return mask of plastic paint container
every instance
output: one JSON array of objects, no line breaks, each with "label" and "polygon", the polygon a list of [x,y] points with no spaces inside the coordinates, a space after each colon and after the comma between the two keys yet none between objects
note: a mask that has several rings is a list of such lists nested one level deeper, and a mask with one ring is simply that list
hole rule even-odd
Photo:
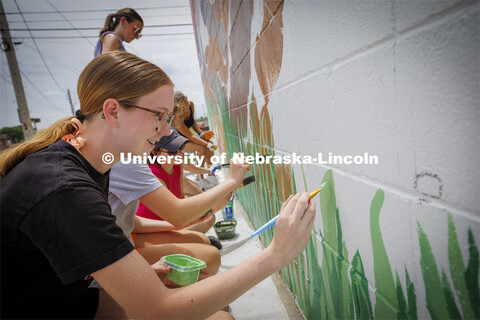
[{"label": "plastic paint container", "polygon": [[224,220],[229,220],[233,219],[233,200],[230,200],[228,204],[224,208],[222,214],[223,212],[223,216]]},{"label": "plastic paint container", "polygon": [[216,223],[215,222],[214,229],[218,238],[223,240],[224,239],[230,239],[234,237],[235,235],[235,231],[237,223],[236,219],[232,219],[230,220],[220,221]]},{"label": "plastic paint container", "polygon": [[167,279],[177,284],[182,286],[186,286],[195,283],[198,279],[200,270],[206,268],[207,266],[205,262],[187,255],[181,254],[175,254],[162,257],[161,260],[167,266],[171,267],[171,271],[166,274]]}]

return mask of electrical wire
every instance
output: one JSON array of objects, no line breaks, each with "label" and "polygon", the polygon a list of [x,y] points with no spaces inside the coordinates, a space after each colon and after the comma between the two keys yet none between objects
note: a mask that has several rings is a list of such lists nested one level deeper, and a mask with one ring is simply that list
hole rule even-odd
[{"label": "electrical wire", "polygon": [[[81,72],[81,70],[76,69],[71,66],[66,64],[55,57],[47,53],[44,53],[44,55],[58,63],[61,66],[65,69],[71,72],[75,75],[78,76]],[[32,46],[26,43],[23,43],[25,46],[35,51],[36,49]]]},{"label": "electrical wire", "polygon": [[45,96],[42,92],[34,83],[24,72],[20,70],[21,73],[23,77],[25,77],[30,84],[37,92],[37,93],[45,99],[45,101],[49,103],[49,105],[61,112],[64,113],[67,111],[63,110],[57,106]]},{"label": "electrical wire", "polygon": [[[53,74],[48,66],[37,44],[35,39],[32,34],[32,32],[28,29],[28,30],[30,35],[31,36],[37,50],[49,74],[53,80],[54,82],[60,90],[66,92],[59,84],[53,75]],[[26,26],[28,27],[28,25],[25,21],[24,17],[21,11],[17,2],[17,0],[14,0],[14,4],[15,3],[20,14]]]},{"label": "electrical wire", "polygon": [[[190,16],[192,15],[188,13],[186,14],[171,14],[151,15],[143,15],[142,13],[142,17],[143,19],[150,18],[163,17],[184,16]],[[48,22],[48,23],[53,22],[62,22],[65,20],[63,19],[47,19],[43,20],[27,20],[27,22],[31,23],[31,22],[35,23]],[[69,19],[69,21],[90,21],[90,22],[94,19],[90,18],[78,18],[76,19]],[[24,22],[20,20],[15,20],[9,19],[9,23],[13,23]],[[101,18],[100,23],[99,21],[100,24],[104,23],[104,18]]]},{"label": "electrical wire", "polygon": [[[70,10],[60,11],[63,13],[73,13],[94,12],[115,12],[119,9],[117,8],[113,9],[103,9],[81,10]],[[164,9],[183,8],[189,7],[189,5],[184,5],[182,6],[162,6],[146,8],[137,8],[135,9],[136,11],[145,10]],[[24,15],[25,14],[39,14],[58,13],[55,11],[43,11],[37,12],[39,11],[35,12],[23,12]],[[18,12],[5,12],[5,14],[23,14],[19,12]]]},{"label": "electrical wire", "polygon": [[96,46],[81,33],[78,28],[75,27],[60,11],[52,4],[50,0],[47,0],[48,3],[62,16],[64,20],[76,30],[87,42],[88,43],[93,47]]},{"label": "electrical wire", "polygon": [[[145,37],[152,37],[173,36],[194,35],[194,33],[192,32],[187,32],[185,33],[178,33],[158,34],[142,34],[142,39]],[[35,39],[79,39],[83,37],[78,36],[48,36],[42,37],[36,36]],[[17,36],[12,38],[30,39],[33,39],[33,37],[29,37]],[[94,36],[84,36],[84,37],[89,38],[93,38],[98,39],[98,35]]]},{"label": "electrical wire", "polygon": [[[27,29],[23,28],[9,28],[10,31],[50,31],[48,32],[57,31],[70,31],[89,30],[97,30],[101,28],[102,27],[91,27],[75,28],[77,27],[71,28],[28,28],[27,26]],[[147,28],[174,27],[191,26],[192,26],[192,23],[186,23],[184,24],[177,24],[157,25],[145,26],[144,29]]]}]

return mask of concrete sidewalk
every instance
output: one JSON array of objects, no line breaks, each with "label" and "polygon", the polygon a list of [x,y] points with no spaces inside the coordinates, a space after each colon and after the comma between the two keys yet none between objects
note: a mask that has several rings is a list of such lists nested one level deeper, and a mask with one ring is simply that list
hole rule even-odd
[{"label": "concrete sidewalk", "polygon": [[[232,315],[237,319],[289,319],[282,302],[279,297],[274,283],[271,277],[268,277],[231,304],[230,305]],[[222,262],[219,273],[223,272],[243,262],[262,250],[262,246],[257,238],[251,240],[236,250],[222,256]],[[233,239],[225,240],[221,240],[222,245],[225,246],[243,239],[248,236],[254,231],[247,221],[247,218],[240,205],[237,201],[234,201],[234,215],[237,222],[236,235]],[[223,220],[222,211],[215,213],[217,222]],[[216,236],[213,228],[206,234]]]},{"label": "concrete sidewalk", "polygon": [[[284,280],[277,273],[258,284],[235,301],[230,306],[232,315],[237,319],[282,319],[303,320],[304,316],[299,310],[285,284]],[[222,262],[219,273],[223,272],[247,260],[263,249],[258,237],[256,237],[234,251],[222,256]],[[221,240],[221,242],[224,247],[248,237],[251,233],[255,231],[240,203],[236,199],[234,202],[234,216],[237,221],[236,235],[233,239]],[[222,211],[215,212],[217,222],[223,220]],[[222,173],[217,173],[217,177],[220,181],[224,180],[225,169]],[[217,236],[213,228],[207,232],[207,235]],[[203,182],[196,181],[201,187]]]}]

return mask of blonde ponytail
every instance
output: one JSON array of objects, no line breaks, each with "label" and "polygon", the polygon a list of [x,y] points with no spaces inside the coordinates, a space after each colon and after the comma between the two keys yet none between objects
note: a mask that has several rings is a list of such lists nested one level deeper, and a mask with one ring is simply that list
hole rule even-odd
[{"label": "blonde ponytail", "polygon": [[49,127],[41,130],[30,140],[22,143],[16,147],[5,151],[0,156],[0,178],[2,178],[6,175],[18,164],[28,156],[47,147],[51,144],[61,139],[63,136],[72,132],[72,128],[70,124],[73,116],[72,116],[59,120]]},{"label": "blonde ponytail", "polygon": [[[89,121],[103,112],[103,103],[110,98],[125,102],[136,103],[137,99],[152,92],[163,85],[173,85],[172,81],[164,71],[157,66],[130,53],[123,51],[112,51],[101,55],[92,60],[83,70],[78,80],[77,91],[80,103],[80,110],[77,114],[80,121]],[[2,178],[29,155],[47,147],[69,134],[73,134],[77,132],[70,122],[75,117],[71,116],[58,121],[49,127],[40,131],[29,141],[23,143],[11,150],[3,152],[0,156],[0,178]]]}]

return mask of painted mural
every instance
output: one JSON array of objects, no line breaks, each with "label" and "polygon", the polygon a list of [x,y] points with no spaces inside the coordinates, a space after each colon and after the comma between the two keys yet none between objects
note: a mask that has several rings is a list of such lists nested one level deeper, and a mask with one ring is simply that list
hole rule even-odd
[{"label": "painted mural", "polygon": [[[449,231],[441,236],[447,238],[448,245],[441,249],[441,256],[431,248],[432,239],[420,221],[416,221],[417,246],[420,256],[414,261],[416,255],[404,256],[404,265],[391,263],[390,249],[384,239],[393,235],[385,233],[385,221],[380,218],[386,209],[384,205],[393,200],[380,188],[376,189],[369,207],[358,207],[369,219],[369,231],[361,235],[371,240],[371,253],[346,242],[340,218],[345,219],[337,205],[335,182],[335,170],[326,170],[322,180],[328,185],[317,197],[317,215],[321,215],[321,225],[316,226],[306,250],[289,265],[282,269],[281,273],[307,319],[344,319],[348,318],[367,319],[414,319],[430,317],[434,319],[480,319],[478,225],[469,226],[466,236],[457,234],[455,222],[450,213],[443,215]],[[284,53],[284,1],[224,1],[190,0],[210,126],[215,130],[220,150],[231,156],[234,151],[252,154],[275,155],[278,151],[275,147],[275,118],[269,110],[275,109],[271,98],[281,74],[283,61],[293,58]],[[238,198],[255,227],[259,227],[276,215],[282,203],[291,193],[308,190],[309,183],[303,167],[267,164],[254,164],[251,171],[258,181],[253,187],[238,189]],[[266,246],[272,239],[274,230],[270,229],[260,236]],[[352,253],[347,248],[356,248]],[[303,185],[297,187],[299,180]]]}]

